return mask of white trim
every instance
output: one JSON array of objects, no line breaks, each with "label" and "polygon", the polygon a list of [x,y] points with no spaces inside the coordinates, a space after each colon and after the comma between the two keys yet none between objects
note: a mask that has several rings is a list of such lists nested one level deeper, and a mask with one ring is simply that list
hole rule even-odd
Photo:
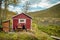
[{"label": "white trim", "polygon": [[[26,19],[18,19],[18,23],[26,23]],[[21,20],[25,20],[23,22],[19,21]]]},{"label": "white trim", "polygon": [[32,18],[31,20],[31,31],[32,29]]},{"label": "white trim", "polygon": [[25,13],[21,13],[19,14],[18,14],[12,17],[12,18],[21,14],[24,14],[32,18],[31,16]]},{"label": "white trim", "polygon": [[13,21],[14,19],[12,17],[12,28],[11,26],[12,30],[10,31],[13,31]]},{"label": "white trim", "polygon": [[60,40],[60,37],[52,36],[51,35],[52,38],[59,39]]},{"label": "white trim", "polygon": [[[28,18],[19,18],[22,19],[30,19]],[[13,18],[16,19],[20,19],[18,18]]]}]

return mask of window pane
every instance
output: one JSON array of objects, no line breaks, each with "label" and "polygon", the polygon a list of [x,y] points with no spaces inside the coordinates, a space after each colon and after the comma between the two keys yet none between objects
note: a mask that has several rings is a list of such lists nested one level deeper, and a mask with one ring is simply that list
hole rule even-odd
[{"label": "window pane", "polygon": [[24,22],[24,20],[20,20],[20,22]]},{"label": "window pane", "polygon": [[17,22],[22,23],[26,23],[26,19],[19,19],[19,21]]}]

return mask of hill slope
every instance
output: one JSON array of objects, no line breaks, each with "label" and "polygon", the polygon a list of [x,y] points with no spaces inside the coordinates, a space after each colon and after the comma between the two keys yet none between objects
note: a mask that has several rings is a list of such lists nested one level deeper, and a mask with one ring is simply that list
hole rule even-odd
[{"label": "hill slope", "polygon": [[34,12],[27,13],[31,16],[32,16],[33,20],[33,23],[37,23],[37,25],[45,25],[43,26],[50,25],[60,25],[60,4],[58,4],[48,9],[40,11]]},{"label": "hill slope", "polygon": [[48,9],[41,11],[33,12],[31,12],[28,14],[34,17],[49,17],[60,18],[60,4],[56,5]]},{"label": "hill slope", "polygon": [[48,9],[42,11],[34,12],[27,13],[32,16],[32,20],[34,21],[32,21],[35,25],[36,26],[37,26],[39,30],[41,30],[46,33],[50,35],[52,35],[60,37],[60,32],[59,34],[60,28],[60,4],[56,5]]}]

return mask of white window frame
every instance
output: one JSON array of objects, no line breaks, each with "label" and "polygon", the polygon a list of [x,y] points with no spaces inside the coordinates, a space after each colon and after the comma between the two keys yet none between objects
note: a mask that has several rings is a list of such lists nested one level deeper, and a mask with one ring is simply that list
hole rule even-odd
[{"label": "white window frame", "polygon": [[[18,22],[21,23],[26,23],[26,19],[19,19]],[[24,20],[24,22],[19,21],[21,20]]]}]

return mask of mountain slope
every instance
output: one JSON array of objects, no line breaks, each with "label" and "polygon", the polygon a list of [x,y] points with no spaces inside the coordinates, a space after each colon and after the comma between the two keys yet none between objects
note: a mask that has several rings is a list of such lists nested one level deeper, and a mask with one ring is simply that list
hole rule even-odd
[{"label": "mountain slope", "polygon": [[42,11],[34,12],[27,13],[32,16],[32,23],[36,24],[35,25],[36,27],[37,25],[38,29],[50,35],[54,35],[55,36],[60,37],[60,32],[59,34],[60,28],[60,4],[56,5],[48,9]]},{"label": "mountain slope", "polygon": [[50,25],[60,25],[60,4],[56,5],[48,9],[40,11],[27,13],[28,15],[32,16],[33,22],[34,23],[36,23],[38,25],[45,25],[43,26]]},{"label": "mountain slope", "polygon": [[49,17],[60,18],[60,4],[59,4],[57,5],[56,5],[48,9],[41,11],[33,12],[27,13],[33,17]]}]

